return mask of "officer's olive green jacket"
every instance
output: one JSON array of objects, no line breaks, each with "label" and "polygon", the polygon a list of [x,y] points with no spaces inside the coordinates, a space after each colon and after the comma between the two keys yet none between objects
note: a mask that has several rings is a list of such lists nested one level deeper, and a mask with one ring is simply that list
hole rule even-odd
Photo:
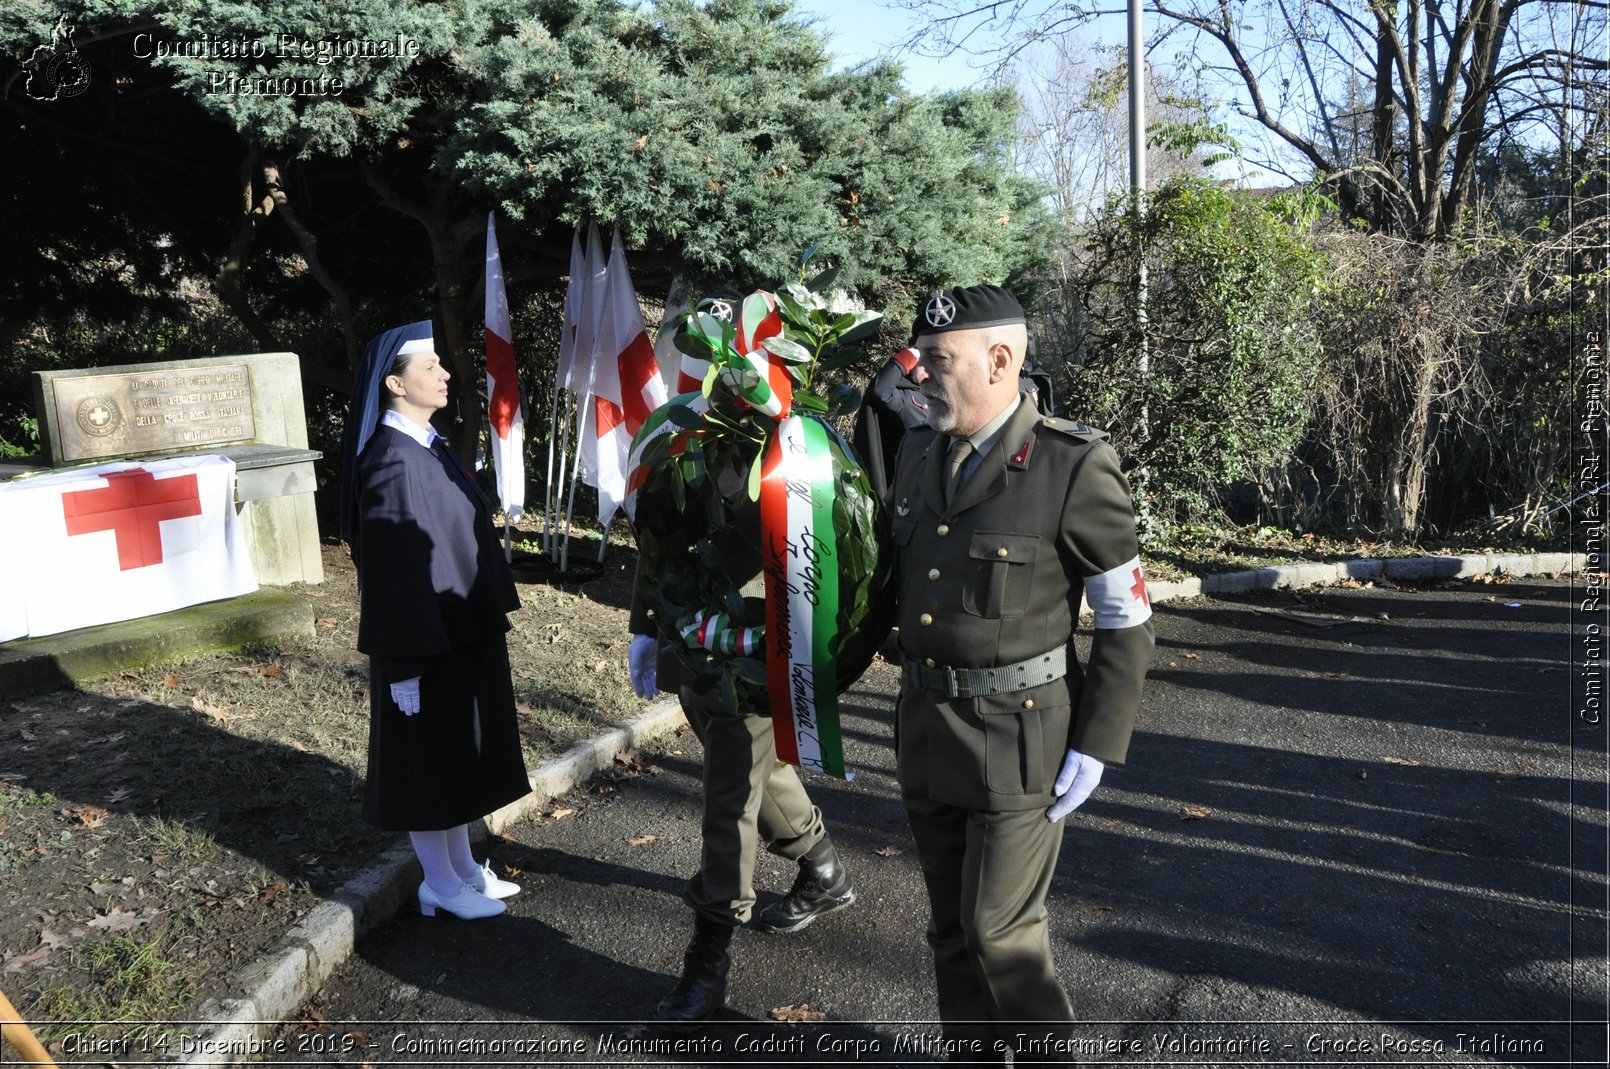
[{"label": "officer's olive green jacket", "polygon": [[[905,654],[925,663],[971,669],[1011,664],[1070,643],[1066,678],[1006,695],[952,699],[904,682],[895,720],[899,778],[905,794],[970,808],[1012,810],[1050,806],[1055,777],[1070,746],[1110,764],[1124,761],[1155,636],[1138,567],[1138,549],[1130,490],[1104,433],[1066,420],[1042,417],[1031,403],[1023,403],[948,508],[943,502],[948,438],[926,427],[908,434],[900,449],[890,501],[898,583],[900,644]],[[1145,622],[1095,630],[1088,664],[1076,663],[1071,644],[1086,577],[1104,575],[1108,591],[1118,568],[1125,577],[1134,561],[1134,613]],[[1115,589],[1128,596],[1127,581]]]}]

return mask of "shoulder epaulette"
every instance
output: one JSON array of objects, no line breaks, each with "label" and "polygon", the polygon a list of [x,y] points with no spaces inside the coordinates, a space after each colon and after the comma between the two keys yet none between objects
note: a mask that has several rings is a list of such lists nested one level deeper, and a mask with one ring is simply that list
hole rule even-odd
[{"label": "shoulder epaulette", "polygon": [[1039,425],[1069,438],[1083,442],[1092,442],[1109,438],[1107,432],[1092,427],[1080,421],[1064,419],[1057,417],[1044,417]]}]

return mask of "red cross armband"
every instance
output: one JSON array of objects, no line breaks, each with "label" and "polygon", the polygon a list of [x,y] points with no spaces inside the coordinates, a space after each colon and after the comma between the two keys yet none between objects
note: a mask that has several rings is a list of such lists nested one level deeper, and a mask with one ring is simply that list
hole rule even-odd
[{"label": "red cross armband", "polygon": [[1146,622],[1152,614],[1139,556],[1107,571],[1085,579],[1085,592],[1087,603],[1094,614],[1096,628],[1113,630],[1131,627]]}]

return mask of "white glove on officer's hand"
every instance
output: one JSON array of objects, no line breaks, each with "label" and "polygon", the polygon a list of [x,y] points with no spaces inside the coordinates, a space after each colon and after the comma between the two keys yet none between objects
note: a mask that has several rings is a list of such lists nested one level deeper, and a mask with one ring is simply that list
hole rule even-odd
[{"label": "white glove on officer's hand", "polygon": [[390,689],[393,700],[403,714],[410,717],[420,711],[420,677],[414,677],[407,680],[391,683]]},{"label": "white glove on officer's hand", "polygon": [[629,669],[632,686],[638,697],[647,700],[657,697],[657,639],[651,635],[634,635],[629,648]]},{"label": "white glove on officer's hand", "polygon": [[1099,783],[1105,766],[1101,761],[1070,748],[1053,786],[1053,792],[1058,799],[1047,811],[1047,818],[1053,822],[1059,821],[1082,805]]}]

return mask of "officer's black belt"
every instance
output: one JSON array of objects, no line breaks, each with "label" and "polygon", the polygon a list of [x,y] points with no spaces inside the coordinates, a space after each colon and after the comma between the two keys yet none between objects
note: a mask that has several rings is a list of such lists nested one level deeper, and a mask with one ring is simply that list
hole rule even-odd
[{"label": "officer's black belt", "polygon": [[1068,646],[1064,644],[1050,651],[1016,663],[988,668],[955,668],[948,666],[930,666],[914,658],[906,656],[904,676],[907,682],[922,689],[941,693],[951,698],[968,698],[1010,693],[1051,682],[1066,676]]}]

